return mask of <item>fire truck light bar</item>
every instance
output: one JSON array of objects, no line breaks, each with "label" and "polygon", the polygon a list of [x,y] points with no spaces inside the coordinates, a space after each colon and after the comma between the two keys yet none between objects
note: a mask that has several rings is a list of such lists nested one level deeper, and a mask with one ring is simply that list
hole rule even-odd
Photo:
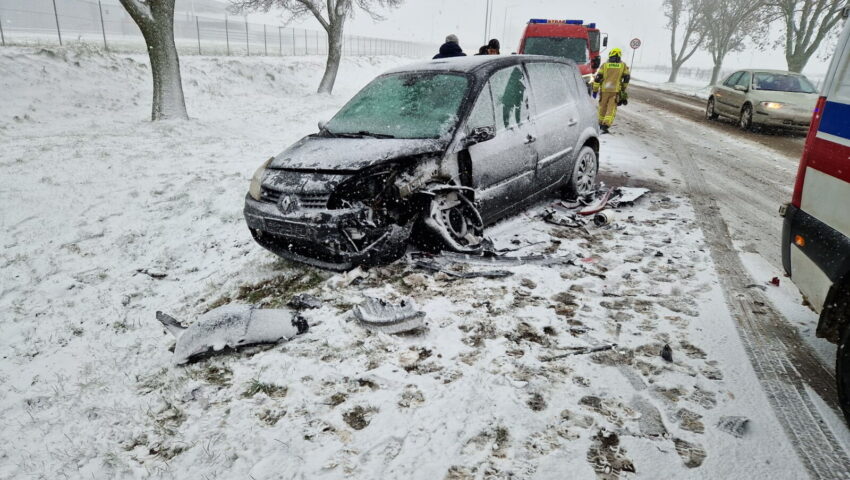
[{"label": "fire truck light bar", "polygon": [[591,29],[595,29],[596,27],[596,23],[591,23],[586,26]]},{"label": "fire truck light bar", "polygon": [[530,19],[528,23],[531,24],[558,24],[579,25],[583,25],[583,20],[562,20],[540,19]]}]

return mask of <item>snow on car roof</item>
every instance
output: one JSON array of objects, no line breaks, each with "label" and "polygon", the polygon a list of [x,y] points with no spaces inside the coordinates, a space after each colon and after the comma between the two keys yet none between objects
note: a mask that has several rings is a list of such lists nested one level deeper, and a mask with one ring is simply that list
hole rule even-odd
[{"label": "snow on car roof", "polygon": [[417,62],[387,71],[385,74],[390,74],[420,71],[444,71],[474,73],[478,71],[490,71],[517,64],[523,61],[539,61],[543,60],[574,65],[572,60],[561,58],[536,55],[481,55],[477,56],[456,57]]}]

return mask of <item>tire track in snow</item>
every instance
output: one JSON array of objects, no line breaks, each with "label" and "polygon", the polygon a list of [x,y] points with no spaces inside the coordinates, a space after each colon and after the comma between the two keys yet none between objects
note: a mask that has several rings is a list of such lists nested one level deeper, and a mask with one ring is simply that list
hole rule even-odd
[{"label": "tire track in snow", "polygon": [[733,246],[728,227],[689,147],[681,136],[673,139],[674,125],[667,124],[663,131],[681,168],[696,216],[710,250],[730,312],[738,325],[738,332],[753,367],[780,423],[786,432],[806,469],[817,479],[846,479],[850,468],[850,457],[822,417],[807,390],[808,384],[840,417],[834,376],[819,360],[814,352],[760,291],[746,288],[753,282]]}]

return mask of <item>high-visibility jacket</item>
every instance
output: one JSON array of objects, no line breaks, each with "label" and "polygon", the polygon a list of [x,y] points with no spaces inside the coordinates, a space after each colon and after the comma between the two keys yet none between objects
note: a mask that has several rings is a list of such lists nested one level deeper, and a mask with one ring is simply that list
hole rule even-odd
[{"label": "high-visibility jacket", "polygon": [[625,89],[630,80],[630,71],[627,65],[623,62],[613,62],[609,61],[602,65],[597,72],[593,85],[593,91],[605,93],[617,93]]}]

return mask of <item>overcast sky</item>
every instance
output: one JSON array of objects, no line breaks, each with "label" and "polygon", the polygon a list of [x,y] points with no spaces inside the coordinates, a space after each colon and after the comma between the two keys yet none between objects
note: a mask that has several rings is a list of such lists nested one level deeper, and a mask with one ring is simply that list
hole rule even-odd
[{"label": "overcast sky", "polygon": [[[516,50],[525,24],[530,18],[581,19],[587,22],[596,22],[601,30],[609,34],[610,40],[609,47],[621,47],[626,53],[626,61],[632,60],[628,42],[633,38],[640,38],[644,44],[637,52],[634,63],[638,69],[642,65],[668,65],[670,61],[669,50],[669,33],[661,7],[662,0],[524,0],[494,0],[491,28],[492,36],[502,40],[503,53],[510,53]],[[484,33],[486,0],[407,0],[401,7],[384,13],[386,21],[376,23],[360,11],[347,27],[346,33],[425,42],[439,44],[449,32],[457,34],[465,51],[473,53],[485,42]],[[726,69],[753,67],[786,69],[786,65],[782,48],[768,48],[765,52],[750,47],[746,52],[729,55],[724,65]],[[806,73],[819,74],[827,69],[827,61],[813,58],[806,69]],[[700,52],[686,66],[712,67],[710,56]],[[316,28],[315,20],[309,18],[292,24],[299,27]],[[781,32],[776,30],[772,33],[774,38]]]}]

